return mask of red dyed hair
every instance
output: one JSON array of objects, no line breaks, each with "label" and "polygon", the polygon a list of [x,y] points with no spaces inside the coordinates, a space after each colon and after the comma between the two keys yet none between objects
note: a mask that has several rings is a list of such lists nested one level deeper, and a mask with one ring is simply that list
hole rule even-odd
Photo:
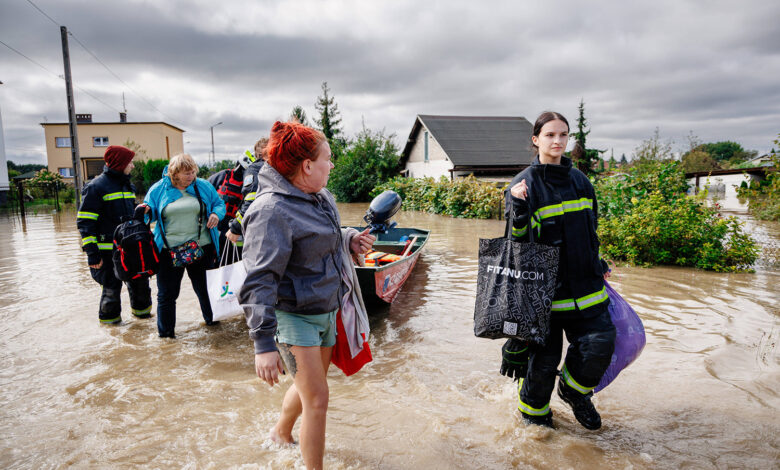
[{"label": "red dyed hair", "polygon": [[316,160],[316,148],[325,140],[325,136],[319,131],[296,122],[284,122],[276,121],[272,127],[268,143],[265,148],[268,158],[267,162],[282,175],[289,180],[298,172],[304,159]]}]

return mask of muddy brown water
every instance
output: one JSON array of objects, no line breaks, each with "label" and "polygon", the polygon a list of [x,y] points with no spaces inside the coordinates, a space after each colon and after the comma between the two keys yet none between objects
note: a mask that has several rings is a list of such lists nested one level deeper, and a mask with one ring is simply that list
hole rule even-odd
[{"label": "muddy brown water", "polygon": [[[605,425],[594,433],[580,427],[564,404],[554,395],[555,431],[525,426],[517,416],[515,384],[498,374],[501,342],[474,338],[472,328],[478,238],[501,236],[503,222],[455,219],[422,213],[401,213],[400,225],[430,229],[433,234],[412,276],[391,308],[373,312],[371,319],[374,362],[349,379],[333,367],[329,375],[331,396],[327,433],[325,468],[345,469],[600,468],[778,468],[780,456],[780,291],[780,268],[777,259],[780,224],[748,221],[749,228],[768,247],[754,274],[720,274],[681,268],[620,268],[611,282],[644,319],[648,343],[640,358],[594,399]],[[159,340],[154,320],[130,319],[128,298],[123,292],[123,324],[111,328],[98,324],[96,310],[100,292],[87,270],[72,210],[58,213],[42,210],[22,221],[17,214],[0,215],[0,432],[0,468],[303,468],[298,449],[269,445],[265,435],[276,420],[282,397],[291,380],[271,389],[254,376],[252,349],[242,318],[205,328],[193,292],[185,279],[178,305],[177,340]],[[358,225],[366,204],[340,205],[344,223]]]}]

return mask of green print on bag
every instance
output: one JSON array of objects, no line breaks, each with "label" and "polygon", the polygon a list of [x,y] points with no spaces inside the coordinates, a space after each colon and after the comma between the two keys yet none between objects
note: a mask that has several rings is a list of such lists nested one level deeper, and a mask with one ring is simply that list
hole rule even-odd
[{"label": "green print on bag", "polygon": [[233,295],[233,292],[229,290],[229,282],[226,281],[221,295],[220,296],[221,299],[227,295]]}]

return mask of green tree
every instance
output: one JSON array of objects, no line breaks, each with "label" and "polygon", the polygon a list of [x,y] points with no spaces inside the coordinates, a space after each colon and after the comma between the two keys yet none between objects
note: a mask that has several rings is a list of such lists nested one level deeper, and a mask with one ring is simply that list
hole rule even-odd
[{"label": "green tree", "polygon": [[370,200],[370,191],[378,185],[398,174],[399,150],[393,142],[394,135],[385,136],[383,131],[372,131],[364,127],[354,141],[350,142],[341,158],[335,164],[335,168],[331,171],[328,186],[339,202],[361,202]]},{"label": "green tree", "polygon": [[220,171],[227,169],[233,168],[236,164],[235,160],[222,159],[212,164],[206,164],[199,167],[197,176],[200,178],[207,179],[212,175]]},{"label": "green tree", "polygon": [[704,151],[699,149],[695,149],[684,154],[682,158],[682,168],[686,173],[695,172],[708,171],[720,169],[720,167],[718,163],[711,155]]},{"label": "green tree", "polygon": [[577,131],[571,134],[575,140],[575,146],[570,155],[578,169],[589,175],[598,171],[594,169],[600,159],[598,150],[594,149],[588,149],[586,143],[590,130],[586,130],[587,122],[584,112],[584,100],[581,100],[578,108],[579,112],[577,123]]},{"label": "green tree", "polygon": [[[122,145],[127,148],[135,152],[135,156],[140,160],[146,160],[148,157],[146,150],[139,144],[132,140],[128,138]],[[138,163],[135,160],[134,163]]]},{"label": "green tree", "polygon": [[730,141],[723,141],[712,143],[705,143],[700,145],[695,149],[703,151],[711,155],[714,160],[718,162],[721,167],[730,168],[737,166],[742,163],[753,158],[757,155],[757,151],[747,151],[738,143]]},{"label": "green tree", "polygon": [[341,122],[340,114],[335,99],[331,94],[327,82],[322,82],[322,96],[318,97],[315,103],[315,109],[319,112],[319,117],[314,120],[316,124],[326,137],[331,147],[334,157],[340,156],[345,148],[346,141],[341,137],[342,131],[339,126]]},{"label": "green tree", "polygon": [[710,171],[721,168],[717,161],[706,151],[703,148],[700,139],[691,131],[687,137],[688,143],[688,147],[682,156],[681,161],[683,171],[688,172]]},{"label": "green tree", "polygon": [[628,161],[626,157],[625,153],[623,153],[620,160],[620,166],[624,166],[628,164]]},{"label": "green tree", "polygon": [[674,155],[672,150],[673,142],[672,140],[661,141],[659,128],[657,126],[652,137],[643,141],[635,150],[634,156],[636,161],[640,164],[649,161],[662,161],[673,160]]},{"label": "green tree", "polygon": [[296,105],[293,109],[290,115],[290,120],[296,121],[306,126],[309,126],[308,118],[305,112],[301,106]]},{"label": "green tree", "polygon": [[18,174],[22,174],[33,171],[38,171],[43,169],[47,169],[47,165],[39,164],[17,164],[9,160],[7,163],[7,168],[9,171],[14,170],[18,172]]}]

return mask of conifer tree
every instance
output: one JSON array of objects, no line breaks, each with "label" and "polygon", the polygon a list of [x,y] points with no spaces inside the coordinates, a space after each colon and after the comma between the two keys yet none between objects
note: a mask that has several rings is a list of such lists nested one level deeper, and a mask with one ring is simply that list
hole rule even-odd
[{"label": "conifer tree", "polygon": [[309,126],[309,124],[306,113],[300,105],[296,105],[291,112],[290,119],[298,122],[304,125]]},{"label": "conifer tree", "polygon": [[587,174],[591,174],[594,172],[593,168],[594,164],[599,158],[599,151],[592,149],[588,149],[586,145],[586,139],[591,130],[586,130],[587,125],[587,121],[584,115],[584,100],[581,100],[579,107],[579,113],[577,121],[577,132],[572,133],[576,143],[575,146],[576,152],[572,151],[573,162],[580,170]]},{"label": "conifer tree", "polygon": [[340,114],[334,98],[331,94],[327,82],[322,82],[322,96],[319,96],[314,106],[319,113],[319,117],[314,120],[333,147],[333,140],[337,138],[342,132],[339,126],[341,122]]}]

